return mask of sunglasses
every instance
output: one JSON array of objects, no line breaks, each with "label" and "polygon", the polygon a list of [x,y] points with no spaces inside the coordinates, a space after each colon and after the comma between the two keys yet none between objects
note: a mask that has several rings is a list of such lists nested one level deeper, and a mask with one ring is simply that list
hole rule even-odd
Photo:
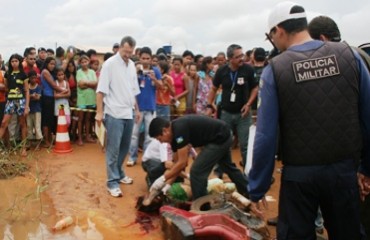
[{"label": "sunglasses", "polygon": [[272,34],[276,33],[276,29],[277,31],[276,27],[273,27],[268,34],[269,37],[272,38]]}]

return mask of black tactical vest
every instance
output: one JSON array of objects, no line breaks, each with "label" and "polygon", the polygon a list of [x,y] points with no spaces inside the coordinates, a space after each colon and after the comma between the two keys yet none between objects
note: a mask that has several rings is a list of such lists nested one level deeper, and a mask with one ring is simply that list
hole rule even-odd
[{"label": "black tactical vest", "polygon": [[348,159],[358,160],[361,154],[362,140],[359,117],[359,88],[358,69],[354,55],[350,48],[346,44],[328,42],[317,49],[301,52],[295,52],[288,50],[271,60],[271,65],[273,70],[278,92],[280,112],[279,120],[280,124],[282,155],[283,163],[287,165],[320,165]]}]

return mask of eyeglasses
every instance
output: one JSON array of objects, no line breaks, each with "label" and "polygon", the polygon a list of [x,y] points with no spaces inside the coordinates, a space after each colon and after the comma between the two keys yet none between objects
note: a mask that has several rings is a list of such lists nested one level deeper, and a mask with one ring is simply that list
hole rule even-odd
[{"label": "eyeglasses", "polygon": [[36,60],[36,58],[29,58],[29,60]]},{"label": "eyeglasses", "polygon": [[244,57],[244,54],[240,54],[240,55],[232,57],[235,59],[240,59]]}]

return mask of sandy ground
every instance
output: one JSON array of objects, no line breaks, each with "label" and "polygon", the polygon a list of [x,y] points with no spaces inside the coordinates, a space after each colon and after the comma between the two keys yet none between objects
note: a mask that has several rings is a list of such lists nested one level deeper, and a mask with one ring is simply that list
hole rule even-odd
[{"label": "sandy ground", "polygon": [[[96,144],[85,144],[82,148],[73,144],[73,152],[68,154],[55,154],[44,149],[35,153],[28,161],[33,168],[26,175],[8,180],[0,180],[0,194],[1,198],[0,209],[0,239],[136,239],[164,239],[158,217],[152,217],[154,227],[147,233],[140,224],[135,223],[137,213],[135,206],[137,198],[146,193],[146,187],[144,179],[144,172],[141,167],[140,162],[133,167],[125,167],[126,174],[134,179],[134,183],[130,185],[121,185],[124,196],[120,198],[113,198],[107,193],[105,185],[106,181],[105,158],[100,146]],[[277,216],[277,206],[278,190],[280,174],[274,170],[276,180],[268,194],[273,199],[269,203],[269,208],[266,212],[266,218]],[[66,229],[54,233],[50,229],[58,220],[67,216],[73,216],[74,224]],[[18,209],[18,216],[14,208],[14,197],[22,201],[28,193],[32,193],[29,203]],[[238,163],[240,158],[239,152],[236,148],[233,152],[233,159]],[[41,195],[41,201],[36,199],[36,194],[43,186],[47,186]],[[269,227],[272,237],[275,236],[275,227]],[[9,209],[13,210],[12,216],[9,215]]]}]

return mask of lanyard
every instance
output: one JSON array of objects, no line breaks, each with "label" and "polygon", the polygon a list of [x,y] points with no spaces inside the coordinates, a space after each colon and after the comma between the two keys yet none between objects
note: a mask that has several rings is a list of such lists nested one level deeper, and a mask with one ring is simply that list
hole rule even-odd
[{"label": "lanyard", "polygon": [[230,71],[230,76],[232,83],[231,91],[235,90],[234,89],[237,77],[237,71],[235,72],[234,73]]}]

